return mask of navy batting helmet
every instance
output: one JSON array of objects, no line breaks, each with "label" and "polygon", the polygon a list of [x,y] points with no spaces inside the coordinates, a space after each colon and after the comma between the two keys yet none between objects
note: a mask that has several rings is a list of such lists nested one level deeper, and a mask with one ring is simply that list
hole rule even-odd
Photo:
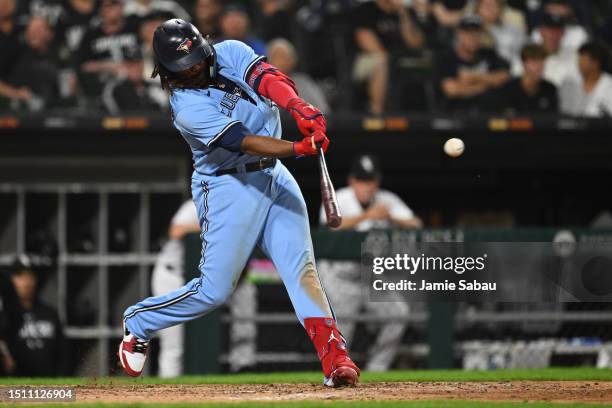
[{"label": "navy batting helmet", "polygon": [[155,31],[153,39],[153,47],[157,62],[165,68],[168,72],[177,73],[183,71],[205,61],[208,63],[210,79],[216,78],[216,54],[213,47],[201,34],[195,26],[181,19],[170,19],[161,24]]}]

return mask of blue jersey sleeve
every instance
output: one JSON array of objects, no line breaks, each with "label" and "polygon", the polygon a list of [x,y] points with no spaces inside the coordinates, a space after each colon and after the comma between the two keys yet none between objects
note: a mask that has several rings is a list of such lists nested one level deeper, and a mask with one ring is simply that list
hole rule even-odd
[{"label": "blue jersey sleeve", "polygon": [[215,49],[217,50],[219,62],[222,67],[231,67],[231,69],[235,70],[236,75],[246,82],[248,72],[252,70],[256,63],[262,60],[265,60],[265,56],[261,56],[255,53],[251,47],[240,41],[234,40],[227,40],[215,45]]},{"label": "blue jersey sleeve", "polygon": [[185,136],[201,143],[207,147],[212,148],[219,145],[232,151],[239,151],[241,140],[251,132],[240,121],[231,119],[209,106],[203,105],[193,105],[180,111],[176,116],[174,122],[175,127]]}]

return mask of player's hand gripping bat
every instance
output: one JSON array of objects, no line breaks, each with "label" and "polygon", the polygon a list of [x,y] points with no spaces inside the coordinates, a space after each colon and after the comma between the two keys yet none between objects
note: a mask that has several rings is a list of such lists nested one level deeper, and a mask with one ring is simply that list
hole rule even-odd
[{"label": "player's hand gripping bat", "polygon": [[323,206],[326,214],[327,222],[327,226],[334,228],[341,226],[342,216],[338,204],[335,191],[328,172],[324,153],[320,146],[317,147],[318,153],[318,161],[320,176],[320,181],[322,200]]}]

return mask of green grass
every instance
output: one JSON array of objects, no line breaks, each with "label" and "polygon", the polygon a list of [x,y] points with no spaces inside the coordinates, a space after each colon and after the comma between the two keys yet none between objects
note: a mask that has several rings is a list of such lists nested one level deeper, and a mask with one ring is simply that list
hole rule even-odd
[{"label": "green grass", "polygon": [[[43,404],[45,408],[109,408],[115,406],[123,408],[177,408],[181,407],[194,408],[245,408],[250,407],[263,408],[267,407],[280,408],[312,408],[316,407],[335,408],[394,408],[399,407],[420,408],[517,408],[525,406],[529,408],[589,408],[611,406],[600,404],[561,404],[541,402],[527,403],[504,403],[461,401],[341,401],[317,401],[218,403],[159,404],[155,403],[102,404],[92,403]],[[501,370],[484,372],[455,370],[432,370],[394,371],[382,373],[372,373],[364,372],[361,378],[361,382],[432,381],[518,381],[522,380],[539,381],[543,380],[560,381],[577,381],[581,380],[602,381],[612,381],[612,370],[602,370],[591,368],[551,368],[532,370]],[[189,376],[172,379],[161,379],[154,377],[146,377],[135,379],[125,377],[87,378],[0,378],[0,386],[15,385],[64,385],[124,384],[128,385],[149,384],[257,384],[280,383],[320,383],[321,375],[317,372],[291,372],[287,373],[242,374],[230,375]],[[43,406],[19,403],[15,406],[22,408]]]},{"label": "green grass", "polygon": [[262,408],[268,407],[277,408],[313,408],[317,407],[332,408],[401,408],[405,407],[410,408],[517,408],[521,407],[536,408],[601,408],[609,405],[599,404],[566,404],[544,403],[504,403],[461,401],[412,401],[408,402],[402,401],[325,401],[319,402],[297,401],[295,402],[268,402],[262,403],[256,402],[234,403],[170,404],[153,404],[149,403],[112,405],[108,404],[81,404],[77,403],[61,404],[27,405],[22,404],[16,405],[21,408],[38,408],[42,406],[46,408],[75,408],[79,407],[94,408],[108,408],[116,406],[123,408],[177,408],[181,407],[192,408],[245,408],[249,407]]},{"label": "green grass", "polygon": [[[381,373],[374,373],[364,372],[360,378],[360,382],[435,381],[518,381],[522,380],[539,381],[547,380],[554,381],[578,381],[582,380],[603,381],[612,381],[612,369],[606,369],[589,368],[557,368],[522,370],[469,371],[457,370],[432,370],[392,371]],[[279,383],[320,383],[322,378],[319,372],[288,372],[286,373],[254,373],[196,376],[187,376],[170,379],[160,379],[156,377],[143,377],[135,379],[124,377],[82,378],[0,378],[0,385],[82,385],[96,383],[107,384],[111,383],[132,384],[256,384]]]}]

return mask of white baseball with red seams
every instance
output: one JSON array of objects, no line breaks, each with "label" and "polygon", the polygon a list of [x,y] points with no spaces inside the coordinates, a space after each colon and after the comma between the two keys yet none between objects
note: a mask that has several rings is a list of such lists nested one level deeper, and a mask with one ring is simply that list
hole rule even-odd
[{"label": "white baseball with red seams", "polygon": [[458,157],[462,155],[465,150],[465,144],[461,139],[457,138],[448,139],[444,145],[444,149],[445,153],[451,157]]}]

